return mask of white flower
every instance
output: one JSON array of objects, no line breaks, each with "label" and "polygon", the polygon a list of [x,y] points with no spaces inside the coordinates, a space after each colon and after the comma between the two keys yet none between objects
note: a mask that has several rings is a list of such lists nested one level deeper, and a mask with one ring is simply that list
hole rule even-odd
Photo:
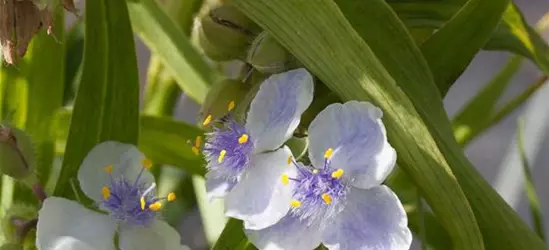
[{"label": "white flower", "polygon": [[45,200],[39,213],[36,244],[39,250],[85,250],[115,250],[115,234],[118,233],[118,248],[124,250],[178,250],[189,249],[180,244],[180,235],[165,222],[157,219],[158,212],[165,200],[174,200],[176,195],[172,194],[165,198],[157,198],[154,193],[155,185],[154,178],[146,169],[150,167],[151,163],[135,146],[112,141],[108,141],[95,146],[86,157],[79,169],[78,178],[81,188],[86,195],[96,201],[99,209],[109,214],[92,211],[73,201],[56,197],[50,197]]}]

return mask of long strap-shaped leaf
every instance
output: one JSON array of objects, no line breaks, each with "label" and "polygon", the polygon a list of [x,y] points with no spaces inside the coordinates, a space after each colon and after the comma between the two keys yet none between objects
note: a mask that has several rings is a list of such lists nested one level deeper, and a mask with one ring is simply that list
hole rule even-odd
[{"label": "long strap-shaped leaf", "polygon": [[508,6],[509,0],[469,0],[465,4],[454,16],[450,21],[443,25],[440,29],[421,45],[421,50],[432,71],[436,83],[439,89],[447,90],[463,72],[473,58],[483,46],[487,43],[498,26],[505,10]]},{"label": "long strap-shaped leaf", "polygon": [[[101,141],[114,140],[137,145],[139,126],[139,91],[137,65],[132,31],[125,2],[118,0],[95,0],[86,2],[86,35],[82,79],[75,102],[73,115],[60,176],[54,192],[56,196],[70,197],[74,195],[70,186],[76,175],[79,165],[91,148]],[[72,184],[78,184],[75,180]]]},{"label": "long strap-shaped leaf", "polygon": [[[399,165],[406,169],[424,194],[427,200],[450,234],[455,244],[456,249],[483,249],[482,239],[474,217],[466,199],[432,137],[413,105],[380,63],[371,50],[352,28],[335,3],[329,0],[314,1],[302,0],[282,0],[278,1],[260,0],[235,0],[234,3],[251,18],[270,32],[317,76],[344,99],[370,100],[382,108],[389,138],[399,154]],[[374,4],[371,11],[378,11]]]}]

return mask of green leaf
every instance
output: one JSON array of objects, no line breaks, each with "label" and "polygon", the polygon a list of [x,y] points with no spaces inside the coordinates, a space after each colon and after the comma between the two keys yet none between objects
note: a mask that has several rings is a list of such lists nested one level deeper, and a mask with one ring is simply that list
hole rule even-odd
[{"label": "green leaf", "polygon": [[218,240],[212,249],[213,250],[224,250],[228,249],[235,250],[253,250],[257,249],[249,242],[244,234],[243,229],[243,225],[242,221],[235,219],[230,218],[225,227]]},{"label": "green leaf", "polygon": [[211,83],[215,81],[218,76],[215,73],[206,63],[203,58],[192,46],[189,40],[182,31],[159,7],[153,0],[126,0],[132,21],[133,28],[141,37],[154,54],[158,55],[164,65],[172,74],[176,79],[179,85],[185,93],[196,101],[202,104]]},{"label": "green leaf", "polygon": [[[330,0],[317,1],[312,6],[309,1],[286,0],[273,2],[266,0],[234,0],[235,4],[247,15],[267,30],[330,88],[345,100],[370,100],[384,111],[384,120],[389,138],[399,155],[398,164],[407,171],[451,237],[456,249],[483,248],[476,222],[469,209],[469,203],[477,219],[487,248],[502,249],[545,249],[544,244],[524,223],[467,160],[460,146],[454,139],[450,124],[442,107],[442,101],[433,82],[422,82],[417,79],[402,80],[398,73],[389,70],[396,69],[404,71],[416,66],[404,64],[408,60],[393,62],[401,66],[386,65],[389,54],[379,59],[395,79],[391,78],[372,53],[377,48],[368,46],[359,36],[377,38],[381,35],[386,46],[411,40],[394,13],[381,1],[339,1],[339,10]],[[341,14],[351,10],[361,17],[349,18],[349,13],[344,14],[355,28],[364,25],[357,34]],[[369,28],[393,34],[404,31],[397,36],[390,36],[386,34],[368,33]],[[364,4],[362,8],[342,8],[341,4]],[[401,53],[397,46],[384,50],[390,53]],[[375,29],[381,22],[387,29]],[[461,188],[467,195],[465,202]],[[455,182],[459,180],[460,188]]]},{"label": "green leaf", "polygon": [[509,60],[509,61],[499,73],[478,93],[465,106],[455,117],[453,120],[454,133],[458,141],[463,144],[467,142],[463,139],[468,139],[467,141],[472,138],[471,134],[475,133],[487,123],[492,117],[494,110],[496,104],[503,92],[509,84],[512,78],[520,68],[524,59],[520,56],[515,56]]},{"label": "green leaf", "polygon": [[[140,122],[140,128],[138,144],[138,148],[155,164],[163,164],[172,165],[184,170],[191,174],[204,176],[205,171],[203,158],[194,154],[186,141],[192,140],[198,136],[202,136],[203,132],[194,126],[181,122],[175,121],[168,117],[162,117],[146,115],[141,115]],[[57,118],[55,134],[58,149],[63,149],[65,144],[68,133],[67,129],[70,123],[72,112],[63,110],[57,113]],[[63,154],[65,151],[58,151],[57,154]]]},{"label": "green leaf", "polygon": [[449,88],[461,74],[469,64],[478,51],[486,44],[496,29],[509,2],[508,0],[469,0],[465,4],[457,13],[426,41],[421,46],[421,50],[425,58],[428,63],[436,83],[442,93],[446,93]]},{"label": "green leaf", "polygon": [[125,2],[106,0],[86,1],[86,37],[82,77],[75,103],[62,167],[54,193],[55,196],[71,198],[75,195],[69,187],[76,176],[80,163],[91,149],[101,141],[112,140],[133,144],[137,144],[139,126],[139,90],[137,65],[132,31]]},{"label": "green leaf", "polygon": [[542,212],[539,200],[533,180],[532,175],[524,147],[524,138],[523,134],[524,128],[524,121],[519,119],[517,129],[517,144],[520,157],[523,169],[524,176],[525,180],[524,186],[530,208],[530,213],[534,227],[536,232],[540,238],[545,240],[545,234],[543,224],[543,219]]}]

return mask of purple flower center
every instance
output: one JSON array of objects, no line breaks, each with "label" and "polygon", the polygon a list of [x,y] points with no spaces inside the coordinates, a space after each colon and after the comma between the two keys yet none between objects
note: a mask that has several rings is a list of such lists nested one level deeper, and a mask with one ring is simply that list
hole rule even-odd
[{"label": "purple flower center", "polygon": [[236,122],[232,117],[229,117],[222,128],[214,127],[212,132],[208,133],[203,151],[210,171],[215,175],[224,177],[228,179],[237,179],[245,168],[249,165],[251,156],[254,148],[253,140],[245,128],[245,127]]},{"label": "purple flower center", "polygon": [[149,226],[156,218],[158,210],[163,206],[159,201],[167,199],[171,200],[175,199],[175,194],[170,194],[169,198],[160,198],[156,197],[154,190],[156,186],[153,182],[152,184],[143,183],[140,179],[145,168],[144,166],[135,180],[129,180],[123,176],[111,176],[113,166],[108,166],[104,169],[110,174],[110,184],[102,188],[103,198],[99,205],[100,208],[108,212],[110,216],[120,222],[133,226]]},{"label": "purple flower center", "polygon": [[321,219],[330,218],[342,210],[348,188],[342,177],[344,170],[331,168],[327,159],[323,168],[319,169],[294,163],[298,169],[298,173],[296,178],[288,178],[292,181],[293,187],[293,196],[291,212],[298,216],[301,219],[308,220],[310,224]]}]

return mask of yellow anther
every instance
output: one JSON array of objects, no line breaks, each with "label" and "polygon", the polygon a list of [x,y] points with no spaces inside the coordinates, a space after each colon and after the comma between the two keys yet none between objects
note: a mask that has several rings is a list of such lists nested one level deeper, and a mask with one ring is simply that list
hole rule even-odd
[{"label": "yellow anther", "polygon": [[238,139],[239,144],[243,144],[247,142],[248,142],[248,139],[250,137],[246,134],[242,134],[244,135],[241,135]]},{"label": "yellow anther", "polygon": [[324,158],[327,159],[331,157],[333,153],[333,149],[332,148],[329,148],[325,151]]},{"label": "yellow anther", "polygon": [[106,200],[108,200],[110,197],[111,193],[109,188],[105,186],[106,187],[103,187],[101,191],[102,191],[103,198]]},{"label": "yellow anther", "polygon": [[172,192],[168,194],[167,199],[169,202],[173,201],[177,198],[176,197],[175,193]]},{"label": "yellow anther", "polygon": [[197,148],[200,148],[202,144],[202,136],[197,136],[195,140],[195,145],[193,145]]},{"label": "yellow anther", "polygon": [[337,169],[336,171],[332,172],[332,175],[331,173],[332,178],[336,178],[336,179],[341,177],[344,173],[344,170],[342,169]]},{"label": "yellow anther", "polygon": [[196,155],[198,156],[200,152],[199,148],[195,146],[192,147],[192,152]]},{"label": "yellow anther", "polygon": [[291,165],[293,161],[293,157],[290,155],[287,160],[287,165]]},{"label": "yellow anther", "polygon": [[332,199],[330,195],[327,193],[323,193],[325,194],[322,194],[321,198],[323,199],[326,204],[330,204],[332,203]]},{"label": "yellow anther", "polygon": [[141,197],[140,201],[140,205],[142,210],[146,210],[145,209],[146,202],[144,197]]},{"label": "yellow anther", "polygon": [[203,126],[207,126],[211,123],[212,119],[212,115],[208,115],[205,119],[202,124]]},{"label": "yellow anther", "polygon": [[312,173],[313,171],[313,174],[318,174],[319,170],[318,172],[318,169],[313,169]]},{"label": "yellow anther", "polygon": [[149,169],[151,166],[152,168],[152,163],[149,159],[145,158],[142,160],[142,164],[144,168]]},{"label": "yellow anther", "polygon": [[160,202],[156,202],[154,203],[150,205],[149,204],[149,209],[153,211],[157,211],[161,209],[162,205]]},{"label": "yellow anther", "polygon": [[292,200],[290,203],[291,207],[296,208],[301,206],[301,202],[297,200]]},{"label": "yellow anther", "polygon": [[228,111],[232,111],[235,107],[235,102],[234,101],[230,101],[228,105]]},{"label": "yellow anther", "polygon": [[281,180],[284,185],[287,185],[289,182],[289,176],[287,174],[283,174],[281,177]]},{"label": "yellow anther", "polygon": [[225,151],[227,150],[222,150],[219,155],[218,159],[218,163],[222,163],[223,160],[227,152]]},{"label": "yellow anther", "polygon": [[112,173],[113,169],[113,166],[111,165],[109,165],[105,167],[104,170],[105,172],[109,174]]}]

